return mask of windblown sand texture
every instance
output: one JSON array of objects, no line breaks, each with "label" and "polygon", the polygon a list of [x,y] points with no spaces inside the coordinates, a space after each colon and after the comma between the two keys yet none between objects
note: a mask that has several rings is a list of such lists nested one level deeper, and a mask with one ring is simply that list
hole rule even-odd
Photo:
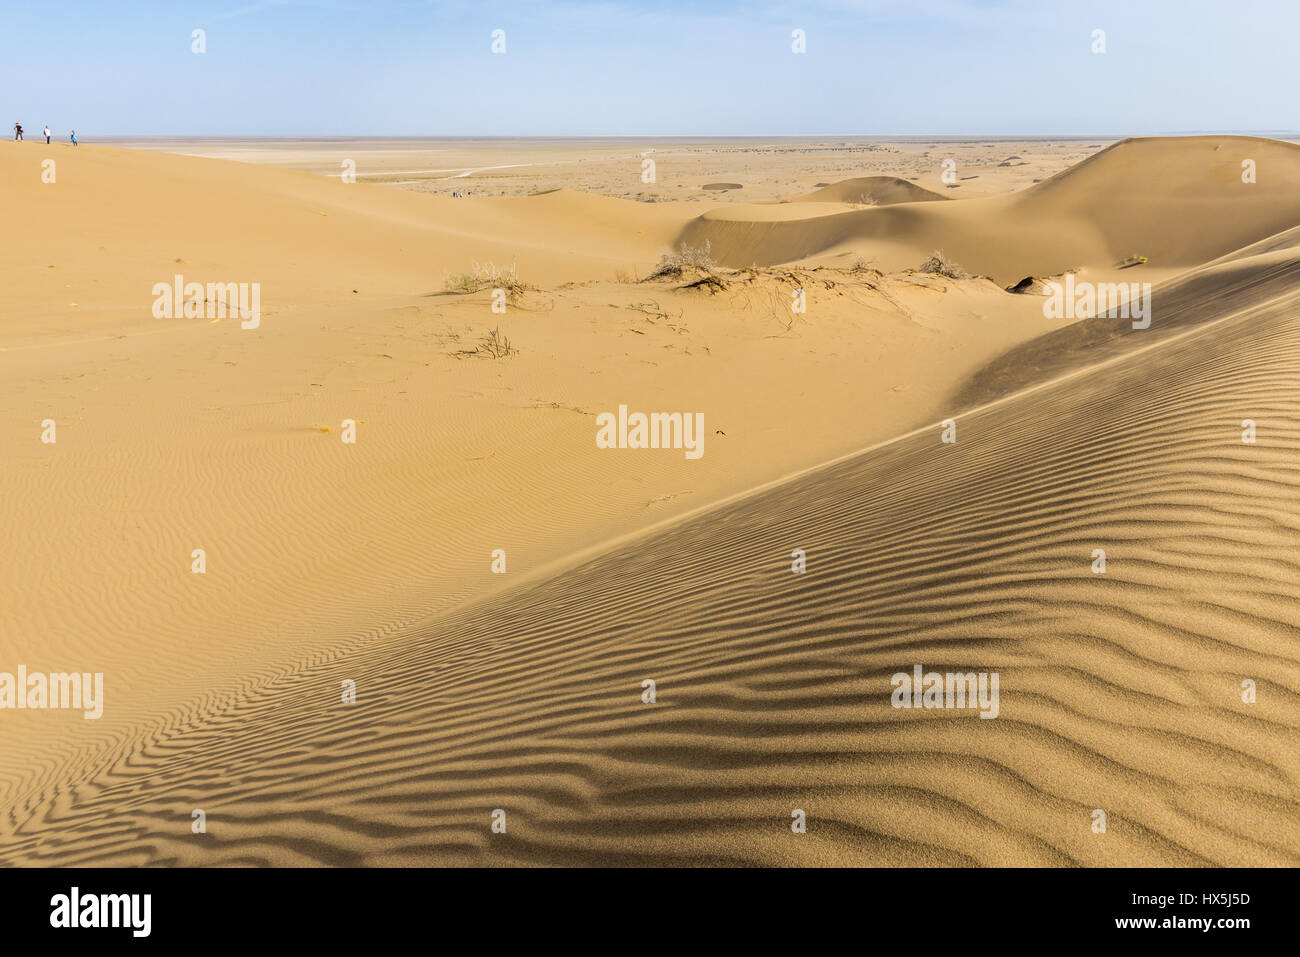
[{"label": "windblown sand texture", "polygon": [[[788,190],[742,166],[765,154],[691,145],[690,201],[642,203],[536,179],[499,198],[328,178],[333,152],[269,164],[117,147],[0,143],[0,175],[13,212],[0,274],[7,301],[1,330],[0,669],[103,671],[106,711],[97,722],[70,711],[0,711],[0,861],[7,864],[360,865],[1285,865],[1300,860],[1300,146],[1246,136],[1124,140],[1063,169],[1053,164],[1080,144],[962,146],[1019,157],[1014,187],[967,195],[937,183],[942,146],[897,146],[933,172],[917,182],[866,148],[835,182],[808,168]],[[1078,281],[1155,283],[1150,329],[1120,318],[1044,319],[1042,298],[1004,287],[1070,272]],[[596,448],[595,416],[617,408],[704,412],[704,455]],[[151,286],[178,273],[196,281],[260,281],[262,323],[153,318]],[[891,708],[891,674],[927,670],[1000,673],[1000,715]],[[450,293],[456,276],[486,262],[515,266],[525,288],[495,315],[490,289]],[[716,267],[648,280],[662,252],[708,247]],[[937,249],[973,276],[957,280],[915,271]],[[501,155],[457,155],[446,167],[504,166],[519,159]],[[494,328],[513,348],[499,359],[478,349]],[[671,157],[660,159],[661,188],[676,189]],[[191,549],[207,550],[207,574],[191,573]],[[58,421],[57,443],[39,442],[45,418]],[[46,155],[57,159],[57,183],[40,181]],[[356,445],[340,442],[342,420],[357,422]],[[807,834],[791,832],[791,810],[807,812]],[[792,550],[807,551],[807,573],[791,573]],[[943,419],[956,420],[957,443],[940,442]],[[508,553],[506,575],[489,569],[496,548]]]}]

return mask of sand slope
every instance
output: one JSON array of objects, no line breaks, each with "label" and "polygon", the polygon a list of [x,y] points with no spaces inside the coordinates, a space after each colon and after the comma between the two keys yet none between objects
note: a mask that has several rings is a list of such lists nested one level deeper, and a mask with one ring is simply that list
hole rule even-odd
[{"label": "sand slope", "polygon": [[[85,149],[59,172],[83,183],[79,201],[18,189],[37,225],[2,268],[18,303],[3,332],[0,517],[9,550],[1,578],[0,667],[104,669],[112,697],[104,720],[35,711],[0,715],[0,862],[8,864],[1300,864],[1300,582],[1294,548],[1300,521],[1300,347],[1296,200],[1283,189],[1294,149],[1259,140],[1127,142],[1037,189],[1007,197],[838,212],[822,203],[770,205],[767,222],[737,206],[687,223],[680,212],[568,193],[460,204],[199,159]],[[1151,330],[1103,319],[1051,327],[1035,297],[1008,295],[990,282],[789,265],[728,275],[707,286],[599,281],[624,256],[646,267],[667,240],[714,236],[719,255],[785,257],[806,241],[828,256],[858,248],[871,257],[927,255],[939,227],[962,225],[970,246],[942,245],[956,257],[1037,275],[1076,250],[1095,273],[1127,242],[1148,238],[1176,276],[1157,289]],[[179,243],[206,266],[284,290],[256,338],[227,323],[153,321],[140,287]],[[710,445],[698,468],[677,454],[635,461],[592,447],[592,413],[617,404],[705,410]],[[890,675],[914,666],[1001,674],[1001,716],[890,708]],[[518,250],[542,279],[501,317],[485,292],[449,297],[429,276]],[[1259,193],[1232,194],[1209,158],[1242,147],[1260,160]],[[60,251],[57,274],[95,307],[83,314],[52,305],[40,259]],[[521,349],[507,361],[456,357],[498,323]],[[100,222],[154,195],[167,200],[117,232]],[[96,211],[85,231],[46,230],[50,211]],[[47,413],[61,419],[59,444],[41,447],[36,426]],[[0,167],[20,180],[32,155],[0,149]],[[202,543],[213,555],[207,576],[189,574],[189,549]],[[492,577],[487,556],[504,543],[513,572]],[[356,448],[337,442],[343,416],[362,425]],[[177,220],[168,204],[188,196],[204,214]],[[958,443],[941,444],[939,418],[957,416]],[[789,313],[791,290],[809,292],[807,315]],[[807,550],[808,572],[791,574],[791,550]],[[790,832],[792,810],[808,812],[808,834]],[[207,813],[207,834],[191,833],[192,810]],[[357,704],[340,702],[343,681],[356,681]],[[493,809],[507,812],[507,832],[491,833]],[[1094,809],[1109,815],[1105,835],[1091,831]],[[1164,174],[1130,187],[1156,159]]]},{"label": "sand slope", "polygon": [[[1187,332],[1190,327],[1220,318],[1225,312],[1237,311],[1287,296],[1300,283],[1300,231],[1292,228],[1153,287],[1150,328],[1136,330],[1130,317],[1099,315],[1087,321],[1072,324],[1018,346],[984,368],[961,388],[953,403],[959,407],[974,406],[1035,383],[1045,381],[1082,364],[1103,361]],[[1126,272],[1119,277],[1122,281],[1132,274]]]},{"label": "sand slope", "polygon": [[890,176],[866,176],[839,181],[793,200],[791,202],[823,202],[854,203],[881,206],[902,203],[945,200],[949,198],[908,181]]},{"label": "sand slope", "polygon": [[[942,446],[936,425],[603,553],[573,569],[335,660],[300,668],[234,704],[174,714],[167,729],[44,787],[10,812],[3,859],[31,863],[590,863],[1294,865],[1300,861],[1300,756],[1290,744],[1300,729],[1300,579],[1293,552],[1300,511],[1293,460],[1300,449],[1300,333],[1291,317],[1300,300],[1294,288],[1282,300],[1217,319],[1184,335],[960,417],[958,444]],[[889,707],[889,675],[917,664],[942,670],[998,670],[1002,684],[1001,717],[983,722],[968,712],[905,713]],[[359,703],[344,707],[337,698],[343,678],[358,681]],[[809,833],[794,836],[787,825],[793,808],[809,813]],[[189,810],[207,810],[209,834],[189,834]],[[1258,419],[1260,443],[1241,444],[1240,420]],[[807,549],[809,572],[790,574],[790,549]],[[643,679],[658,681],[658,704],[640,702]],[[490,834],[490,813],[507,810],[507,834]],[[1259,702],[1242,704],[1241,679],[1258,682]],[[1093,548],[1109,553],[1106,575],[1090,572]],[[1107,834],[1091,833],[1092,810],[1108,812]]]},{"label": "sand slope", "polygon": [[[971,272],[988,275],[1005,286],[1029,275],[1053,275],[1078,266],[1110,267],[1132,254],[1147,256],[1153,269],[1188,269],[1295,225],[1300,216],[1300,145],[1249,137],[1211,136],[1164,139],[1128,139],[1029,189],[1008,195],[941,203],[913,203],[841,212],[835,216],[769,221],[761,206],[718,207],[687,225],[683,240],[700,246],[707,241],[721,261],[737,266],[796,261],[853,250],[868,251],[885,270],[915,267],[935,249],[941,249]],[[1257,183],[1242,183],[1242,162],[1248,158],[1256,163]]]},{"label": "sand slope", "polygon": [[[738,277],[713,293],[665,283],[611,282],[616,268],[644,275],[686,218],[674,210],[563,191],[515,200],[446,200],[226,162],[88,147],[59,162],[56,184],[23,183],[17,201],[46,211],[10,235],[11,308],[0,322],[0,535],[10,548],[0,567],[0,668],[104,671],[110,701],[98,722],[68,713],[6,712],[0,725],[0,800],[28,794],[107,749],[126,745],[195,706],[221,707],[300,667],[377,641],[582,549],[889,435],[899,421],[939,414],[956,379],[1044,328],[1037,306],[1021,296],[1010,313],[995,286],[806,270]],[[707,420],[706,455],[695,463],[672,451],[631,460],[595,448],[595,415],[623,403],[642,409],[700,410]],[[229,320],[154,318],[151,285],[178,272],[190,279],[261,282],[264,318],[256,331]],[[515,259],[528,288],[503,314],[493,313],[491,291],[448,294],[443,279],[482,259]],[[16,144],[0,151],[0,165],[17,180],[39,169],[40,150]],[[501,361],[471,354],[495,328],[516,352]],[[808,313],[791,313],[791,291],[808,289]],[[496,548],[508,552],[507,575],[490,572]],[[39,441],[47,417],[58,422],[57,444]],[[343,421],[357,423],[357,445],[341,443]],[[206,574],[190,572],[195,548],[206,552]],[[72,211],[89,221],[81,230],[65,226]],[[790,434],[791,417],[820,423]]]},{"label": "sand slope", "polygon": [[[515,263],[526,281],[546,284],[611,277],[616,268],[654,259],[680,228],[683,214],[664,207],[605,199],[571,192],[510,200],[459,200],[400,192],[365,183],[345,184],[309,174],[187,156],[100,147],[10,143],[0,150],[0,172],[13,225],[0,264],[0,280],[12,298],[2,326],[7,337],[105,329],[118,332],[138,317],[142,327],[157,328],[149,312],[151,285],[180,273],[192,280],[262,282],[264,310],[272,313],[290,306],[333,306],[362,297],[440,293],[447,275],[469,270],[473,262]],[[55,160],[55,183],[42,182],[42,161]]]}]

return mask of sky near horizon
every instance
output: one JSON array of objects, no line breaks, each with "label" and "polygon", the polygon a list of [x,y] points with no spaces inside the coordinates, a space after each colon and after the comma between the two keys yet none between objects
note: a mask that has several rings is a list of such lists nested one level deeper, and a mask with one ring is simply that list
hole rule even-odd
[{"label": "sky near horizon", "polygon": [[[1300,1],[1276,0],[813,0],[809,2],[658,2],[355,0],[121,0],[0,1],[0,102],[32,135],[48,122],[57,134],[181,136],[469,136],[1151,134],[1181,132],[1290,132],[1300,129]],[[492,53],[493,30],[505,30],[505,53]],[[195,29],[205,30],[206,53],[192,52]],[[792,52],[796,28],[806,35],[806,53]],[[1105,30],[1105,53],[1093,53],[1095,30]]]}]

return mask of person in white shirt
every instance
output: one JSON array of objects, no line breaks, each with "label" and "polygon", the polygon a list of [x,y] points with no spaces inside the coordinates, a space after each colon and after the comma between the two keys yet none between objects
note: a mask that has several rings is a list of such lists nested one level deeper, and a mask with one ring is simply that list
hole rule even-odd
[{"label": "person in white shirt", "polygon": [[44,135],[48,146],[50,143],[51,137],[51,133],[50,129],[47,124],[44,128]]}]

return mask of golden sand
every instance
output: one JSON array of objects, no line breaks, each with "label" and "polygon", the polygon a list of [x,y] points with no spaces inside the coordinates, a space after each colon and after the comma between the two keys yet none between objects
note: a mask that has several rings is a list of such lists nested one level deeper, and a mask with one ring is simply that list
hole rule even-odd
[{"label": "golden sand", "polygon": [[[72,710],[0,709],[0,862],[35,864],[761,863],[766,864],[1295,864],[1300,862],[1300,582],[1294,549],[1300,522],[1300,146],[1239,136],[1092,143],[680,144],[656,148],[657,183],[640,182],[640,151],[627,144],[329,145],[168,144],[180,153],[91,145],[0,144],[10,223],[0,270],[6,301],[0,336],[0,538],[0,671],[103,673],[102,718]],[[1153,283],[1152,320],[1045,318],[1042,298],[1003,287],[1070,274],[1080,283]],[[914,667],[1000,674],[999,717],[890,707],[890,677]],[[704,452],[598,447],[597,417],[619,409],[702,413]],[[232,316],[156,317],[154,286],[259,283],[257,327]],[[648,280],[665,249],[708,248],[714,268]],[[519,278],[499,313],[493,284],[460,293],[457,277],[490,264]],[[938,249],[967,279],[916,271]],[[953,152],[965,179],[949,190],[938,161]],[[358,182],[329,176],[351,150]]]}]

